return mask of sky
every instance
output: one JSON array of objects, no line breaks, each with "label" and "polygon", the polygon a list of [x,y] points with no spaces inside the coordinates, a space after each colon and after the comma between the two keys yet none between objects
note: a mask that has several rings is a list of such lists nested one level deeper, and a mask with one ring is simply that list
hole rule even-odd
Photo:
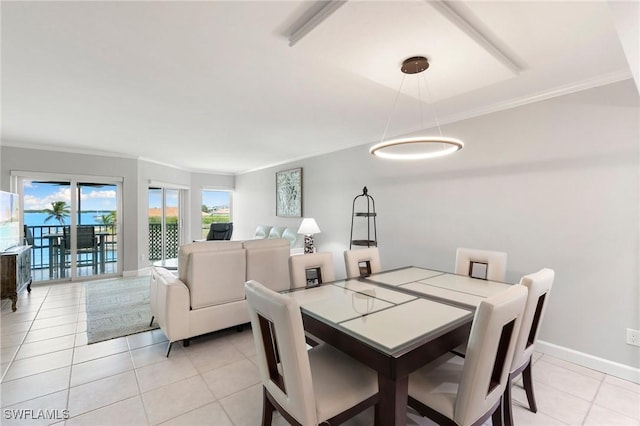
[{"label": "sky", "polygon": [[[39,210],[51,208],[51,203],[57,201],[65,201],[69,206],[71,202],[71,192],[69,184],[56,184],[33,181],[24,181],[24,210]],[[90,210],[109,211],[116,210],[117,192],[117,187],[114,185],[106,185],[98,187],[81,187],[81,210]]]},{"label": "sky", "polygon": [[[51,207],[51,203],[57,201],[65,201],[69,206],[71,202],[71,190],[68,184],[62,183],[58,184],[33,181],[24,181],[24,210],[42,210]],[[81,210],[90,210],[109,211],[116,210],[117,194],[117,185],[104,185],[97,187],[87,186],[81,187]],[[229,206],[231,193],[227,191],[202,190],[202,203],[209,207],[220,206]],[[150,190],[149,195],[149,208],[162,207],[162,197],[161,190]],[[178,206],[178,190],[167,189],[166,193],[168,206]]]},{"label": "sky", "polygon": [[[202,192],[202,203],[208,207],[221,206],[229,207],[230,205],[231,192],[227,191],[208,190],[204,189]],[[162,207],[162,194],[160,189],[158,189],[149,191],[149,208],[157,208]],[[168,189],[166,190],[167,206],[171,207],[178,206],[178,190]]]},{"label": "sky", "polygon": [[226,191],[202,190],[202,203],[208,207],[221,206],[230,207],[230,200],[231,192]]}]

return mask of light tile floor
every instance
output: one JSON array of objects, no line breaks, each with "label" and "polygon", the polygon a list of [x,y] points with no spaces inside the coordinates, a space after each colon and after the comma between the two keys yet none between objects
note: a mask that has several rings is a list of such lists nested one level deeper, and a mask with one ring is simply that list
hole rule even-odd
[{"label": "light tile floor", "polygon": [[[175,343],[170,358],[165,357],[166,339],[160,329],[87,346],[85,296],[82,282],[34,286],[31,295],[21,294],[17,312],[13,313],[7,300],[2,304],[0,343],[2,425],[64,424],[69,425],[259,425],[261,412],[261,388],[250,329],[239,333],[234,330],[219,332],[193,339],[189,348]],[[519,383],[514,388],[515,425],[640,425],[640,385],[626,381],[545,355],[535,354],[534,381],[539,410],[535,415],[526,409],[526,397]],[[349,426],[372,425],[372,409],[349,421]],[[429,421],[409,412],[408,425],[432,425]],[[276,416],[274,425],[287,425],[281,417]],[[14,419],[20,413],[37,419]],[[65,422],[63,410],[68,410],[69,418]]]}]

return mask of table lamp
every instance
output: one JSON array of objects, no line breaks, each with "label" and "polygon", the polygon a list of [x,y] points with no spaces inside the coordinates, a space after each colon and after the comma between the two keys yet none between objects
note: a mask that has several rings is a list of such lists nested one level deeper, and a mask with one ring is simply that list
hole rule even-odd
[{"label": "table lamp", "polygon": [[313,235],[321,232],[316,222],[313,218],[304,218],[298,229],[297,234],[304,234],[304,253],[314,253],[315,251]]}]

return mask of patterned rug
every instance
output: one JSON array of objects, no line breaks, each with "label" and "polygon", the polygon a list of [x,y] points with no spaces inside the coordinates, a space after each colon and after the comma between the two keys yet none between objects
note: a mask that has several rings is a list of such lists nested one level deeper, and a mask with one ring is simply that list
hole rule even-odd
[{"label": "patterned rug", "polygon": [[87,325],[88,344],[99,342],[158,328],[156,321],[153,326],[149,326],[151,315],[149,300],[149,276],[122,278],[85,282],[86,294]]}]

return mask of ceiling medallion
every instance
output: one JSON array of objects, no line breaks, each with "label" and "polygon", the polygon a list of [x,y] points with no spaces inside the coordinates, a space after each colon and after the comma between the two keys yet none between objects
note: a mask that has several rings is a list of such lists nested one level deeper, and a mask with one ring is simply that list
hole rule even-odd
[{"label": "ceiling medallion", "polygon": [[[394,110],[406,76],[412,74],[416,74],[416,76],[429,68],[429,63],[426,57],[419,56],[409,58],[404,61],[402,65],[401,70],[405,75],[398,91],[392,112],[388,120],[381,142],[375,145],[370,148],[370,153],[381,158],[397,160],[414,160],[434,158],[449,155],[463,148],[465,143],[457,139],[448,137],[443,137],[435,111],[433,111],[436,124],[439,132],[439,136],[420,136],[400,138],[384,141],[391,119]],[[420,105],[422,105],[418,80],[418,92]],[[422,120],[422,109],[420,107]]]}]

